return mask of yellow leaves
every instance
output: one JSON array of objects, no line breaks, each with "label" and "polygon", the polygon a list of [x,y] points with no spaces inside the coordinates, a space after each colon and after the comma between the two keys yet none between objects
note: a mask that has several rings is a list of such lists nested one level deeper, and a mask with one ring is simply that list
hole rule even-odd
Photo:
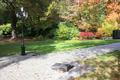
[{"label": "yellow leaves", "polygon": [[85,22],[83,22],[79,25],[81,25],[80,28],[81,29],[87,31],[91,28],[93,27],[89,24]]},{"label": "yellow leaves", "polygon": [[56,3],[57,2],[53,1],[52,2],[48,7],[47,12],[45,12],[45,16],[49,16],[54,8],[55,8]]},{"label": "yellow leaves", "polygon": [[96,33],[96,37],[99,38],[103,37],[104,33],[104,32],[103,28],[98,28],[97,32]]},{"label": "yellow leaves", "polygon": [[103,36],[106,37],[107,36],[108,37],[112,35],[113,30],[115,30],[119,28],[118,25],[117,21],[112,19],[113,20],[106,20],[102,23],[102,27],[100,28],[98,28],[98,30],[96,34],[98,35],[96,36],[103,37]]}]

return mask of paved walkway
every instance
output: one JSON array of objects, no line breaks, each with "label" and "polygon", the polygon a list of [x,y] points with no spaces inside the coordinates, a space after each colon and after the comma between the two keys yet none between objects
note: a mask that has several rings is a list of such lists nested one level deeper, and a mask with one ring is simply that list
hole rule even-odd
[{"label": "paved walkway", "polygon": [[0,58],[0,80],[59,80],[57,79],[63,75],[65,74],[63,73],[62,73],[52,70],[51,67],[53,64],[61,62],[68,62],[73,61],[77,59],[81,59],[82,60],[88,58],[95,57],[96,55],[100,55],[105,54],[109,52],[115,51],[116,50],[120,50],[120,43],[114,43],[112,44],[99,46],[93,47],[82,49],[77,49],[72,51],[62,52],[52,53],[47,55],[39,56],[34,56],[30,55],[24,56],[19,56],[19,55],[8,57],[4,57]]}]

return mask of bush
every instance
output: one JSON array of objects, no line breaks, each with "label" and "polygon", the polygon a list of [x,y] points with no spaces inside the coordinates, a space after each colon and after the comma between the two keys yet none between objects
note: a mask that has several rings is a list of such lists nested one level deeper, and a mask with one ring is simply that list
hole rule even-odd
[{"label": "bush", "polygon": [[68,22],[60,22],[58,25],[58,27],[55,32],[54,34],[56,39],[69,40],[70,40],[78,36],[79,31],[78,30],[74,25]]},{"label": "bush", "polygon": [[100,39],[101,38],[104,36],[104,32],[103,28],[98,28],[96,34],[95,33],[96,37],[96,38]]},{"label": "bush", "polygon": [[91,39],[95,38],[95,37],[94,33],[90,32],[80,32],[80,38],[83,39]]},{"label": "bush", "polygon": [[110,21],[106,20],[102,23],[102,27],[98,28],[96,34],[96,38],[100,38],[98,39],[105,37],[111,37],[114,29],[115,30],[119,29],[118,25],[117,27],[117,22],[114,20],[110,20],[112,21],[108,20]]},{"label": "bush", "polygon": [[44,40],[44,37],[41,35],[40,35],[37,37],[33,39],[37,40]]},{"label": "bush", "polygon": [[0,25],[0,36],[9,35],[11,32],[11,24],[2,24],[4,25]]},{"label": "bush", "polygon": [[113,30],[114,30],[118,29],[117,22],[115,21],[109,21],[105,20],[102,24],[102,29],[101,27],[102,33],[101,32],[102,35],[100,36],[105,37],[111,37],[112,35]]}]

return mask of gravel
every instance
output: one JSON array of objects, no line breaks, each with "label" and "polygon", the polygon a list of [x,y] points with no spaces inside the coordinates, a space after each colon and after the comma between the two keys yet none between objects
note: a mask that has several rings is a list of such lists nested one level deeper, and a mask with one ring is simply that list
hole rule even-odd
[{"label": "gravel", "polygon": [[25,56],[15,55],[16,56],[4,57],[0,58],[0,80],[58,80],[60,77],[65,75],[65,73],[57,71],[51,69],[51,66],[55,64],[55,63],[68,62],[75,61],[77,59],[81,60],[90,58],[95,57],[95,56],[104,54],[115,51],[116,50],[120,50],[120,43],[112,43],[114,44],[104,45],[93,47],[81,49],[76,49],[72,51],[60,52],[52,53],[45,55],[34,56],[30,54]]}]

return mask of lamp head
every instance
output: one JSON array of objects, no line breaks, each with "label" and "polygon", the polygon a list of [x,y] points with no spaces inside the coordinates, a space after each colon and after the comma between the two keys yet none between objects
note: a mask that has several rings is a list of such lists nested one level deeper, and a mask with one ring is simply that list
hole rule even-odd
[{"label": "lamp head", "polygon": [[15,0],[7,0],[11,3]]},{"label": "lamp head", "polygon": [[25,11],[23,7],[20,8],[20,9],[16,14],[17,17],[21,19],[26,19],[28,17],[28,13],[26,12]]},{"label": "lamp head", "polygon": [[24,10],[24,8],[22,7],[20,9],[22,13]]}]

